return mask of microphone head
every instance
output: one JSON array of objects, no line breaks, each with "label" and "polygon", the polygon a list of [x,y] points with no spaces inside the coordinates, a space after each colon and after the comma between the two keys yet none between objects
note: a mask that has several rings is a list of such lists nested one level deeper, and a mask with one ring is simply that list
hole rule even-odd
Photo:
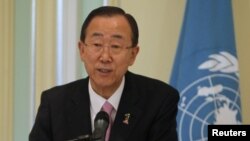
[{"label": "microphone head", "polygon": [[94,131],[92,135],[92,140],[97,140],[99,141],[99,139],[104,140],[105,140],[105,137],[107,129],[109,125],[109,116],[105,111],[101,111],[99,112],[98,112],[95,118],[94,123]]},{"label": "microphone head", "polygon": [[95,124],[97,121],[102,121],[103,119],[103,121],[108,123],[109,125],[109,116],[105,111],[102,111],[98,112],[96,116],[94,122],[95,120]]}]

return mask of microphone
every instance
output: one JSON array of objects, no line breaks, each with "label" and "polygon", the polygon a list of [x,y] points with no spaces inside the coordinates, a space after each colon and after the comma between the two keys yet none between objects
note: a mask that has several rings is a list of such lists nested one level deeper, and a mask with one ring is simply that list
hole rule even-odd
[{"label": "microphone", "polygon": [[109,123],[109,116],[105,111],[101,111],[99,112],[98,112],[95,118],[94,123],[94,130],[92,136],[88,135],[84,135],[78,136],[78,137],[74,139],[68,140],[66,141],[105,141],[106,131],[108,127]]},{"label": "microphone", "polygon": [[109,125],[109,116],[105,111],[102,111],[98,112],[95,118],[94,123],[94,130],[91,138],[93,139],[90,141],[105,141],[106,132]]},{"label": "microphone", "polygon": [[78,136],[78,137],[74,139],[68,140],[66,141],[91,141],[90,138],[91,140],[91,136],[89,135],[80,135],[82,136]]}]

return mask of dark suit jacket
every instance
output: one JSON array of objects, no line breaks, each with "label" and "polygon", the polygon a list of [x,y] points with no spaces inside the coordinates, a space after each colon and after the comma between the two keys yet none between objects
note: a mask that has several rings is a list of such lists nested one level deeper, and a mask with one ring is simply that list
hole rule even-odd
[{"label": "dark suit jacket", "polygon": [[[165,83],[157,80],[127,72],[125,76],[125,85],[112,129],[110,137],[110,141],[176,141],[177,139],[176,123],[177,105],[179,98],[178,92],[173,88]],[[88,84],[89,78],[85,78],[62,86],[58,86],[43,92],[41,97],[41,101],[33,128],[29,136],[29,141],[63,141],[76,138],[80,135],[92,134],[90,114],[90,102],[88,88]],[[124,122],[126,113],[130,113],[130,117],[127,124]]]}]

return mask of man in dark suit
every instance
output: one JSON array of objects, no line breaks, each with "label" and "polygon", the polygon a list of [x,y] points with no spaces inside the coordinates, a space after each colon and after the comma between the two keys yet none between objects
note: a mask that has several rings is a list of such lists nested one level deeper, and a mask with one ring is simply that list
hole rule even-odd
[{"label": "man in dark suit", "polygon": [[139,51],[138,42],[139,33],[136,21],[131,15],[126,13],[118,7],[104,6],[96,9],[91,12],[86,19],[82,27],[80,40],[78,45],[81,58],[88,74],[88,77],[65,85],[52,88],[43,92],[41,97],[41,101],[36,118],[35,123],[29,136],[29,141],[63,141],[70,140],[82,135],[91,135],[94,129],[94,120],[97,113],[101,110],[104,103],[108,102],[112,108],[110,115],[110,123],[111,127],[110,134],[106,140],[113,141],[177,141],[176,120],[177,110],[177,106],[179,99],[179,95],[176,89],[161,81],[132,73],[128,69],[134,62]]}]

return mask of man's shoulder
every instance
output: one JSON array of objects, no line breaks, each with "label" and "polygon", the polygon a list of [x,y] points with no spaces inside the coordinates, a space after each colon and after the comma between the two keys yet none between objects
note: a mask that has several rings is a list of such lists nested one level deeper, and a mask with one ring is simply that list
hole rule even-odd
[{"label": "man's shoulder", "polygon": [[[133,72],[128,72],[127,71],[125,79],[126,78],[125,82],[130,88],[134,88],[135,89],[139,92],[142,93],[151,95],[150,97],[154,96],[165,97],[173,97],[174,99],[178,99],[179,95],[179,94],[178,90],[167,83],[157,79],[150,77],[138,74],[132,73]],[[154,95],[151,94],[154,93]],[[157,95],[155,94],[156,92],[157,94]]]},{"label": "man's shoulder", "polygon": [[59,85],[57,85],[46,90],[50,90],[65,89],[77,87],[80,85],[84,85],[84,82],[87,80],[85,79],[81,79],[77,80],[63,84]]},{"label": "man's shoulder", "polygon": [[132,82],[135,83],[137,84],[135,85],[140,85],[154,87],[160,87],[170,89],[176,90],[175,88],[168,84],[168,83],[158,79],[151,77],[150,77],[143,75],[137,74],[130,72],[129,71],[126,75],[127,80]]},{"label": "man's shoulder", "polygon": [[88,79],[86,78],[77,80],[67,83],[60,85],[55,86],[45,90],[42,93],[45,95],[49,95],[53,94],[53,96],[60,95],[58,94],[63,95],[64,95],[68,93],[74,93],[75,91],[79,91],[81,89],[87,88],[88,84]]},{"label": "man's shoulder", "polygon": [[126,78],[125,83],[131,89],[135,89],[135,90],[139,95],[143,95],[144,98],[149,98],[153,101],[157,101],[160,103],[161,100],[174,101],[178,101],[179,99],[179,94],[178,90],[167,83],[162,81],[155,78],[150,77],[138,74],[135,74],[131,72],[129,72],[126,74]]}]

